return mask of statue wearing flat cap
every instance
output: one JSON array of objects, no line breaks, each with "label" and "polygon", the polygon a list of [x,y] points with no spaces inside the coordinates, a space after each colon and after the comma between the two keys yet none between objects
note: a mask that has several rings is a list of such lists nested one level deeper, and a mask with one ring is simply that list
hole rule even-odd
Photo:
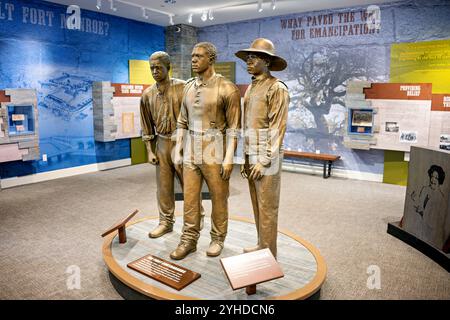
[{"label": "statue wearing flat cap", "polygon": [[280,197],[281,170],[283,154],[283,140],[285,133],[290,99],[287,86],[277,78],[271,75],[270,71],[282,71],[288,66],[284,59],[276,55],[273,43],[269,39],[260,38],[253,41],[250,48],[236,52],[236,56],[246,62],[248,73],[252,75],[252,82],[245,93],[244,102],[244,142],[245,164],[241,166],[241,175],[248,180],[254,215],[258,238],[257,246],[249,248],[244,248],[244,252],[249,252],[269,248],[274,256],[277,257],[277,232],[278,212]]}]

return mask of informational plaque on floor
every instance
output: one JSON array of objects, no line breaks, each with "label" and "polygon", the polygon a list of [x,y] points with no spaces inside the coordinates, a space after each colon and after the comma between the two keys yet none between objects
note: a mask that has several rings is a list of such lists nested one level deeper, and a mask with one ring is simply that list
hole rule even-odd
[{"label": "informational plaque on floor", "polygon": [[269,249],[260,250],[235,256],[220,259],[223,268],[233,290],[251,286],[267,281],[284,277],[284,274],[281,268]]},{"label": "informational plaque on floor", "polygon": [[161,258],[151,255],[147,255],[126,265],[132,269],[152,278],[177,290],[181,290],[202,276],[198,273],[194,272],[185,268],[167,261]]}]

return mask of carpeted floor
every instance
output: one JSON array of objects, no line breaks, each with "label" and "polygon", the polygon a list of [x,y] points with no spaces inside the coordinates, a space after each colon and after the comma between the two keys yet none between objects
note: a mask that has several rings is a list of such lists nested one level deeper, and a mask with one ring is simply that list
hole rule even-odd
[{"label": "carpeted floor", "polygon": [[[0,299],[121,299],[112,286],[101,253],[102,242],[101,233],[112,224],[135,209],[141,210],[136,218],[157,215],[155,172],[154,167],[144,164],[34,184],[0,191]],[[450,274],[426,256],[386,233],[387,222],[398,221],[402,216],[405,191],[404,187],[378,183],[332,178],[325,180],[320,176],[283,172],[279,228],[290,230],[316,246],[325,258],[328,268],[328,275],[321,294],[321,299],[450,299]],[[231,195],[229,201],[230,215],[252,217],[251,204],[246,183],[235,169],[231,182]],[[369,289],[367,285],[371,265],[380,268],[381,289]],[[67,282],[71,282],[72,266],[77,266],[81,272],[81,289],[68,289]],[[208,215],[211,208],[210,201],[203,201]],[[177,212],[182,213],[182,203],[178,202]]]}]

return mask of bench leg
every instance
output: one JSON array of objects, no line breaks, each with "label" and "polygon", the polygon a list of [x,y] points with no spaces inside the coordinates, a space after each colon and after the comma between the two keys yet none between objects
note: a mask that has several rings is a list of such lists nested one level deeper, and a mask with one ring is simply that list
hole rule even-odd
[{"label": "bench leg", "polygon": [[331,169],[332,161],[324,161],[323,174],[323,178],[326,179],[329,177],[330,177],[331,173]]},{"label": "bench leg", "polygon": [[332,176],[331,175],[331,173],[332,161],[328,161],[328,177]]}]

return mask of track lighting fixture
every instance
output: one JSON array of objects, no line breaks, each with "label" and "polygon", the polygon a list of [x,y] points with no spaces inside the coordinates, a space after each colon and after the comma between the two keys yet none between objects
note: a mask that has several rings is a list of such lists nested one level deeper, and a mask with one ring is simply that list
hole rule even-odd
[{"label": "track lighting fixture", "polygon": [[115,7],[114,0],[110,0],[110,9],[115,12],[116,10],[117,12],[117,8]]},{"label": "track lighting fixture", "polygon": [[276,9],[277,1],[278,0],[272,0],[271,5],[272,10],[275,10]]},{"label": "track lighting fixture", "polygon": [[201,20],[204,22],[208,19],[208,15],[207,11],[203,11],[202,13]]},{"label": "track lighting fixture", "polygon": [[143,18],[147,19],[150,17],[147,15],[146,8],[142,7],[142,12]]}]

